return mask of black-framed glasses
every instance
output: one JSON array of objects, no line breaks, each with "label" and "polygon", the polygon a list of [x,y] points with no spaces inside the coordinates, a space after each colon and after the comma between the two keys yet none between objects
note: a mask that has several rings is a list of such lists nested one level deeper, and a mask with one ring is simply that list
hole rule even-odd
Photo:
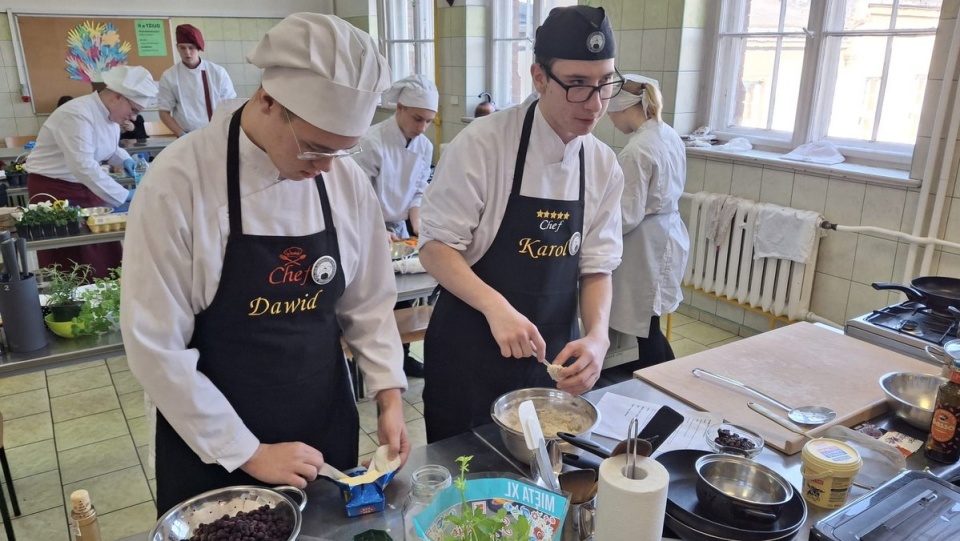
[{"label": "black-framed glasses", "polygon": [[298,149],[297,158],[304,161],[310,161],[329,158],[336,159],[352,156],[362,152],[362,148],[359,145],[349,149],[339,150],[332,152],[303,151],[298,137],[293,127],[288,111],[284,107],[284,112],[288,124],[294,137]]},{"label": "black-framed glasses", "polygon": [[621,92],[624,83],[624,78],[615,70],[618,79],[614,81],[595,86],[589,85],[568,85],[559,80],[546,65],[541,64],[542,68],[549,77],[565,90],[567,101],[573,103],[582,103],[588,101],[593,97],[594,93],[598,93],[601,100],[609,100]]}]

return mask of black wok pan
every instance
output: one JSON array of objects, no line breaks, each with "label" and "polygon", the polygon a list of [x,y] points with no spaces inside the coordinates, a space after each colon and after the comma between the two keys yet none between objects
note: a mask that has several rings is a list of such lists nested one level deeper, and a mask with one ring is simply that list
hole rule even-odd
[{"label": "black wok pan", "polygon": [[910,301],[918,302],[934,310],[947,311],[950,306],[960,309],[960,279],[948,277],[932,276],[913,278],[909,287],[900,284],[876,282],[872,284],[873,288],[879,290],[896,290],[905,293]]}]

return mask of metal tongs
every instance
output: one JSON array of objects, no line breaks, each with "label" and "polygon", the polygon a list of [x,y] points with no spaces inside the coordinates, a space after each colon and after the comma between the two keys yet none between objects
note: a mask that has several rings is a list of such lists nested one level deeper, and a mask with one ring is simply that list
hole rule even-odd
[{"label": "metal tongs", "polygon": [[635,416],[629,423],[626,444],[627,448],[626,457],[626,472],[625,476],[630,479],[636,480],[640,478],[637,467],[638,457],[642,455],[639,451],[639,420]]}]

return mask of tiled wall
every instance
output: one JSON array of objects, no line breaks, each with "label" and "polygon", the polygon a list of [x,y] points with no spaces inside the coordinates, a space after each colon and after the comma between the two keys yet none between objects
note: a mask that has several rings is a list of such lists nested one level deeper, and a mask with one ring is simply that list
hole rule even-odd
[{"label": "tiled wall", "polygon": [[[203,32],[206,49],[200,56],[225,67],[233,82],[239,97],[248,97],[259,87],[260,71],[245,61],[245,56],[258,42],[264,33],[280,20],[272,18],[224,18],[202,17],[175,17],[170,19],[171,28],[183,23],[193,24]],[[20,101],[20,84],[9,26],[3,22],[0,26],[0,60],[2,64],[3,75],[0,79],[0,138],[15,135],[36,135],[48,115],[34,115],[31,104]],[[158,117],[156,111],[146,111],[144,115],[146,121],[157,121]],[[179,62],[179,58],[174,50],[174,58]]]}]

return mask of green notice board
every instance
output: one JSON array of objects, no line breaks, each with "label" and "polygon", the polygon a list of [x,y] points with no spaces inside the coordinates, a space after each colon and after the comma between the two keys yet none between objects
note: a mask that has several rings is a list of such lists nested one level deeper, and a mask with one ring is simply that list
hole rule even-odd
[{"label": "green notice board", "polygon": [[137,19],[135,22],[135,32],[139,56],[167,56],[167,41],[165,33],[165,27],[163,20],[157,20]]}]

